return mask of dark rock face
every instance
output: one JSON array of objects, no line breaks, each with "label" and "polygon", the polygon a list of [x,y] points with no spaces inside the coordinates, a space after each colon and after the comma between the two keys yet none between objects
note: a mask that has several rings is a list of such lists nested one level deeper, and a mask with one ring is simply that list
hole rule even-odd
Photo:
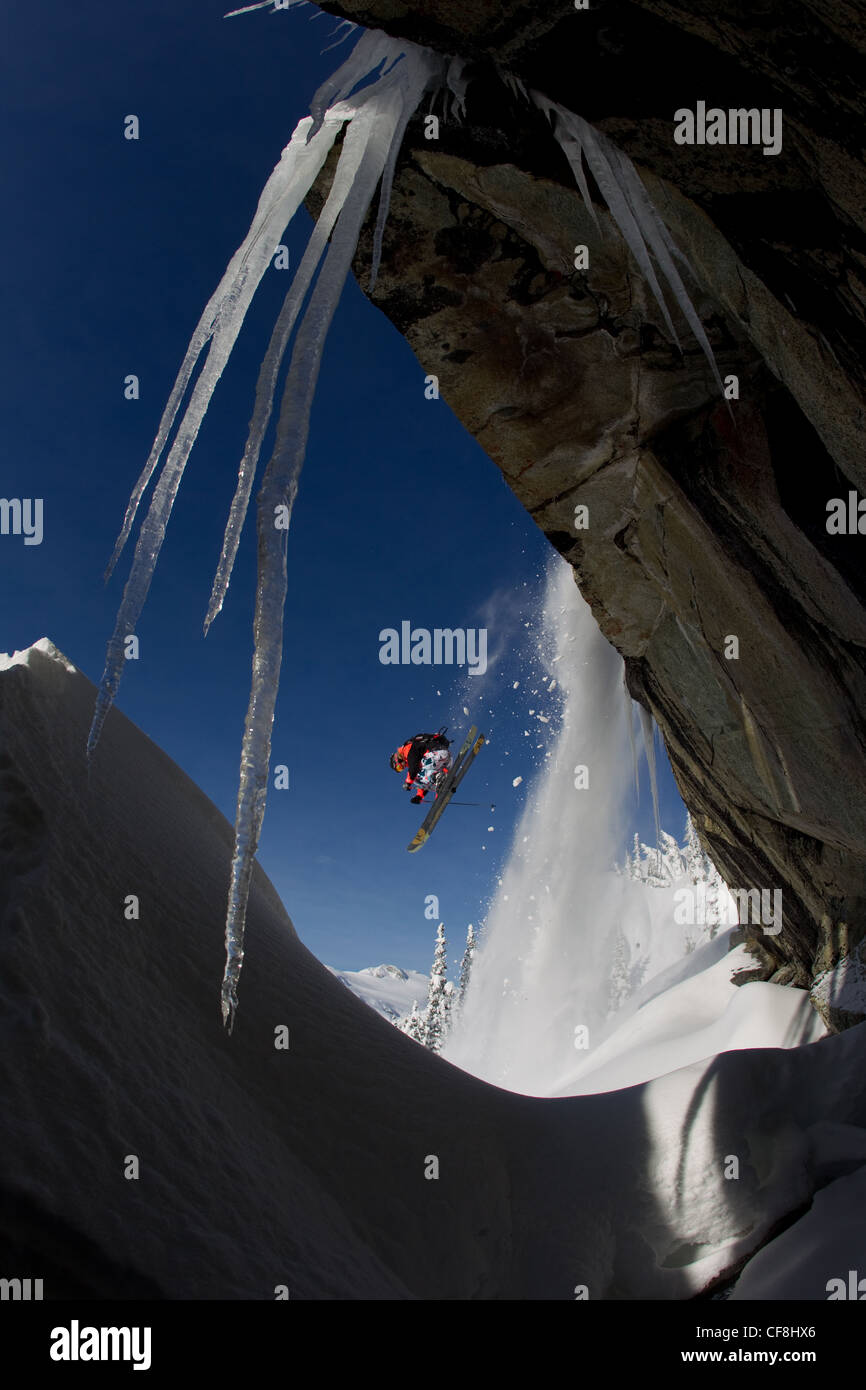
[{"label": "dark rock face", "polygon": [[[442,123],[439,140],[426,140],[420,118],[411,125],[394,190],[382,270],[373,299],[407,337],[419,360],[555,547],[568,559],[603,631],[625,657],[629,687],[659,722],[682,794],[715,861],[731,886],[783,889],[784,927],[780,935],[750,932],[764,975],[806,986],[866,936],[866,669],[866,595],[861,536],[827,534],[827,503],[866,489],[862,436],[866,379],[866,173],[862,164],[866,15],[857,3],[733,3],[595,0],[588,12],[501,1],[466,6],[453,0],[324,2],[323,8],[475,61],[465,123]],[[511,98],[496,73],[496,64],[595,123],[630,155],[695,276],[688,287],[712,343],[721,374],[738,376],[740,399],[724,404],[701,351],[677,314],[678,351],[619,233],[599,202],[600,237],[546,123],[532,106]],[[685,146],[673,142],[673,113],[700,100],[722,107],[782,108],[783,148],[768,157],[759,146]],[[589,246],[590,270],[574,270],[574,247]],[[371,242],[367,236],[355,267],[363,285]],[[574,524],[579,505],[589,509],[583,530]]]}]

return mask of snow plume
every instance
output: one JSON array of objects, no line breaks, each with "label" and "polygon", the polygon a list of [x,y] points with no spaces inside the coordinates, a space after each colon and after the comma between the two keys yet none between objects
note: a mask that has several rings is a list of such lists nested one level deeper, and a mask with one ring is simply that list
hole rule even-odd
[{"label": "snow plume", "polygon": [[221,995],[223,1020],[231,1028],[237,1001],[247,897],[265,804],[272,723],[282,654],[282,625],[286,588],[286,535],[305,453],[311,407],[324,344],[375,189],[383,181],[375,243],[377,260],[396,156],[407,123],[426,90],[449,80],[449,62],[423,48],[365,31],[346,61],[312,98],[311,115],[300,122],[265,187],[250,228],[198,323],[165,409],[149,458],[133,492],[108,572],[112,570],[132,530],[138,507],[164,452],[183,399],[204,350],[208,350],[160,474],[139,538],[108,652],[87,747],[91,757],[120,682],[126,637],[134,632],[145,601],[182,476],[212,394],[228,360],[253,295],[288,224],[317,177],[341,128],[348,126],[332,188],[281,311],[258,378],[255,405],[205,625],[205,629],[220,610],[229,582],[282,361],[306,294],[319,270],[318,277],[297,332],[276,428],[276,441],[258,496],[258,573],[252,684],[243,745],[226,933],[226,966]]},{"label": "snow plume", "polygon": [[[474,961],[471,984],[455,1028],[442,1053],[449,1061],[493,1083],[534,1094],[549,1093],[574,1062],[576,1030],[587,1026],[591,1038],[602,1025],[608,1010],[608,987],[625,880],[611,872],[631,782],[627,740],[621,716],[622,659],[601,635],[568,565],[556,558],[550,567],[544,605],[545,663],[561,697],[560,725],[553,751],[532,788]],[[580,765],[588,769],[589,787],[578,789]]]}]

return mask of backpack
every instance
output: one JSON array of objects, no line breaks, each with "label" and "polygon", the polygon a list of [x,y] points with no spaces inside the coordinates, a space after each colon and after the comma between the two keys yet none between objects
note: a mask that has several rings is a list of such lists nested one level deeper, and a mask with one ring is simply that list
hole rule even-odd
[{"label": "backpack", "polygon": [[428,734],[418,734],[412,739],[413,744],[417,740],[421,741],[418,746],[423,748],[424,751],[433,751],[439,749],[448,749],[451,745],[452,741],[447,739],[445,735],[447,731],[447,726],[442,726],[436,733]]}]

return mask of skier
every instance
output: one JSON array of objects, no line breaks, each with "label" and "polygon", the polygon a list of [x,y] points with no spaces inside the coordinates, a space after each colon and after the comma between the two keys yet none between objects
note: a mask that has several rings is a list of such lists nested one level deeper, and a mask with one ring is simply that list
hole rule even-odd
[{"label": "skier", "polygon": [[397,772],[407,771],[403,789],[412,790],[411,803],[417,804],[423,801],[428,791],[434,790],[434,797],[451,766],[450,741],[445,736],[447,728],[443,727],[435,733],[420,733],[401,745],[390,757],[390,767]]}]

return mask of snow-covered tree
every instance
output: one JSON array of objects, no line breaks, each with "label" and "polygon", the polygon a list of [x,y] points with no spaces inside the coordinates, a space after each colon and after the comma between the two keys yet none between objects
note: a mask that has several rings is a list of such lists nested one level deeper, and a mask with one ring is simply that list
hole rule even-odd
[{"label": "snow-covered tree", "polygon": [[460,996],[453,983],[447,979],[447,943],[443,923],[437,926],[436,943],[426,1005],[423,1010],[419,1010],[417,1001],[413,1002],[412,1012],[397,1021],[397,1027],[416,1041],[436,1052],[440,1051],[450,1030],[453,1009]]},{"label": "snow-covered tree", "polygon": [[[703,883],[707,885],[707,907],[721,899],[724,886],[721,876],[702,847],[690,815],[687,814],[682,845],[668,832],[660,830],[658,846],[654,847],[641,842],[638,832],[634,835],[633,850],[625,854],[624,873],[635,880],[652,887],[666,887],[686,877],[694,884]],[[721,921],[720,914],[712,921]]]},{"label": "snow-covered tree", "polygon": [[437,936],[426,1011],[424,1017],[425,1030],[423,1041],[429,1049],[439,1052],[449,1031],[451,1011],[454,995],[454,986],[447,978],[447,943],[445,935],[444,924],[440,923],[437,928]]},{"label": "snow-covered tree", "polygon": [[418,1009],[418,1000],[414,1000],[411,1013],[398,1020],[397,1025],[400,1030],[417,1042],[423,1042],[424,1015]]},{"label": "snow-covered tree", "polygon": [[684,851],[688,876],[694,884],[705,879],[707,857],[703,850],[690,814],[687,812],[684,835],[685,847]]},{"label": "snow-covered tree", "polygon": [[462,1007],[465,1002],[466,994],[471,975],[472,966],[477,946],[477,940],[472,923],[469,923],[467,933],[466,943],[461,963],[458,984],[458,991],[457,1006]]}]

